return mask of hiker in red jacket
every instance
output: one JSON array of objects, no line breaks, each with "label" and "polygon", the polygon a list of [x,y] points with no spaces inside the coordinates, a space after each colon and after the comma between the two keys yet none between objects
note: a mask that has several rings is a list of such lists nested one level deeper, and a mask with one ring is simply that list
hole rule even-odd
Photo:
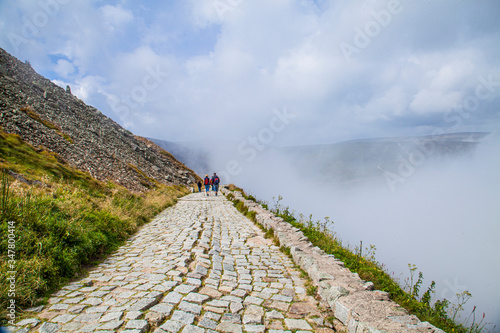
[{"label": "hiker in red jacket", "polygon": [[206,196],[209,196],[210,184],[210,179],[208,175],[209,174],[207,174],[204,179],[204,183],[205,187]]}]

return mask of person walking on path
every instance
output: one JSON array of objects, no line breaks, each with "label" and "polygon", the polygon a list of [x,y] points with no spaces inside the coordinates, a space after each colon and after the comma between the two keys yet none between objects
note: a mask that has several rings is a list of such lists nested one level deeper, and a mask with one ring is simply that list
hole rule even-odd
[{"label": "person walking on path", "polygon": [[204,183],[205,187],[206,196],[209,196],[210,186],[210,179],[208,175],[209,174],[207,174],[204,179]]},{"label": "person walking on path", "polygon": [[201,189],[202,185],[201,181],[198,181],[197,184],[199,192],[200,193],[201,193]]},{"label": "person walking on path", "polygon": [[212,178],[213,187],[213,191],[215,191],[215,194],[217,197],[218,193],[220,180],[218,176],[217,176],[215,172]]}]

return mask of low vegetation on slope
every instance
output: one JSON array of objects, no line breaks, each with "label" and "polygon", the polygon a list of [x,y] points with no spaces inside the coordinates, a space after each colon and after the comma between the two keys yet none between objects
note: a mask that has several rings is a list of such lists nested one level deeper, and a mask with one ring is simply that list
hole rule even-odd
[{"label": "low vegetation on slope", "polygon": [[[311,216],[308,220],[296,218],[289,208],[280,204],[281,198],[280,196],[274,206],[270,208],[266,203],[259,202],[262,206],[303,232],[313,245],[319,247],[328,254],[332,254],[344,263],[347,268],[356,273],[364,280],[373,282],[376,289],[390,293],[391,299],[403,307],[423,321],[427,321],[446,332],[488,332],[488,324],[483,316],[477,318],[474,310],[463,325],[456,322],[465,302],[472,296],[466,290],[457,296],[459,304],[453,304],[448,300],[433,300],[435,282],[431,283],[430,287],[422,293],[420,289],[423,282],[423,274],[419,272],[418,277],[414,276],[417,268],[413,265],[409,265],[411,276],[406,282],[406,288],[402,288],[384,269],[382,265],[375,261],[374,247],[362,249],[362,245],[353,251],[344,245],[338,236],[332,231],[333,223],[327,217],[324,222],[313,222]],[[256,223],[255,212],[250,212],[243,202],[236,200],[231,194],[227,197],[233,201],[236,208]],[[253,196],[245,194],[243,190],[231,184],[228,188],[233,191],[240,191],[247,200],[258,202]],[[266,234],[273,234],[272,230],[267,230]]]},{"label": "low vegetation on slope", "polygon": [[0,130],[0,168],[2,172],[0,200],[0,227],[2,236],[0,240],[0,326],[8,320],[9,306],[14,303],[17,311],[34,305],[66,282],[84,273],[84,268],[94,263],[118,247],[143,224],[147,222],[164,209],[175,203],[177,198],[190,192],[186,187],[157,185],[156,189],[142,193],[133,193],[126,189],[111,182],[105,183],[97,181],[88,174],[77,170],[64,163],[57,155],[42,149],[38,149],[22,141],[19,136],[8,134]]}]

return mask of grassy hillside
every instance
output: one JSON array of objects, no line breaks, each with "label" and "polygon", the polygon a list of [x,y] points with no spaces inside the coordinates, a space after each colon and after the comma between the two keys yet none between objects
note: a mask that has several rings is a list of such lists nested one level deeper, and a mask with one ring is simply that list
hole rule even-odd
[{"label": "grassy hillside", "polygon": [[144,193],[133,193],[126,189],[111,182],[105,183],[97,181],[88,174],[75,169],[65,163],[57,155],[42,149],[36,148],[22,141],[19,136],[7,134],[0,129],[0,167],[2,174],[0,193],[0,227],[2,236],[0,240],[0,325],[6,322],[8,304],[15,303],[17,311],[36,304],[64,283],[84,273],[86,265],[91,265],[118,247],[143,224],[147,222],[164,209],[175,203],[177,198],[190,192],[186,187],[158,185],[154,189]]}]

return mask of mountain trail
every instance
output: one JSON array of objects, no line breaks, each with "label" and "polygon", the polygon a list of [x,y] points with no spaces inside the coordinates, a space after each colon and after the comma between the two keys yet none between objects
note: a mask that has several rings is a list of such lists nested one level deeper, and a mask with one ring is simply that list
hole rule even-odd
[{"label": "mountain trail", "polygon": [[307,282],[289,257],[279,251],[258,227],[236,210],[224,196],[207,196],[203,193],[194,193],[178,200],[176,205],[165,210],[151,222],[144,226],[121,247],[100,264],[90,271],[88,277],[67,285],[50,297],[47,305],[29,310],[32,315],[18,322],[14,331],[19,332],[270,332],[334,332],[332,325],[326,319],[330,314],[312,296],[308,296],[306,290]]}]

